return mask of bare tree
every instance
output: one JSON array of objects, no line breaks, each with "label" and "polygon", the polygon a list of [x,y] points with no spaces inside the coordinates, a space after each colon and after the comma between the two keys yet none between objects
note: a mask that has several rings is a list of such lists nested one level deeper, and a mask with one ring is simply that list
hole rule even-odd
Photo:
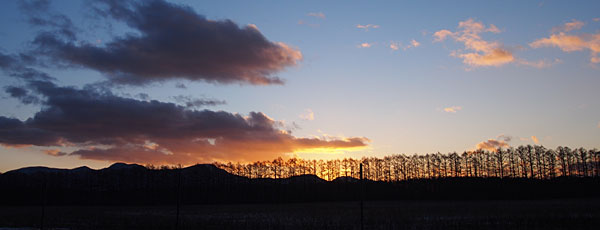
[{"label": "bare tree", "polygon": [[[285,160],[278,158],[271,161],[259,161],[247,164],[214,162],[215,166],[223,169],[230,173],[251,178],[272,178],[276,179],[292,177],[301,174],[312,174],[327,180],[333,180],[338,177],[342,176],[358,178],[360,162],[364,167],[364,177],[370,180],[385,181],[389,182],[413,179],[424,179],[454,177],[495,177],[504,178],[508,176],[535,179],[547,179],[559,176],[567,176],[596,177],[600,176],[600,153],[597,149],[587,150],[583,148],[577,148],[573,150],[567,147],[558,146],[556,150],[548,149],[542,146],[534,146],[529,145],[505,149],[500,148],[492,152],[479,149],[471,152],[464,152],[460,155],[455,152],[446,154],[439,153],[422,155],[415,154],[411,155],[397,154],[381,158],[373,157],[367,157],[357,160],[351,158],[327,160],[307,160],[292,158]],[[156,167],[148,164],[149,169],[162,169],[167,166]]]}]

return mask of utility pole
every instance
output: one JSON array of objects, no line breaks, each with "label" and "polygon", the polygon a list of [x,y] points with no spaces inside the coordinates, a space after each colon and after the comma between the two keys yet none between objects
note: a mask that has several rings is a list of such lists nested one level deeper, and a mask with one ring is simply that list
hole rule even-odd
[{"label": "utility pole", "polygon": [[363,202],[364,192],[363,173],[363,165],[361,162],[360,167],[360,214],[361,230],[365,229],[364,228],[364,223]]}]

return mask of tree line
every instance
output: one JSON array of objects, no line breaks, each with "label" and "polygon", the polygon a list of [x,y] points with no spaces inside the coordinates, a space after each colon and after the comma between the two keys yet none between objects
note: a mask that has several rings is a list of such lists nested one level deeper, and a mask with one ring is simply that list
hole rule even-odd
[{"label": "tree line", "polygon": [[236,175],[252,178],[271,178],[275,179],[284,178],[307,174],[312,174],[326,180],[333,180],[340,177],[359,178],[360,164],[363,165],[365,179],[376,181],[386,181],[390,182],[404,180],[466,177],[550,179],[558,177],[600,177],[600,152],[596,149],[574,148],[560,146],[555,149],[550,149],[540,145],[527,145],[504,149],[500,147],[494,151],[480,149],[472,151],[466,151],[461,154],[454,152],[445,154],[439,153],[420,155],[394,154],[382,158],[374,157],[364,157],[360,159],[349,158],[330,160],[307,160],[296,158],[287,159],[279,158],[269,161],[259,161],[245,164],[239,163],[213,163],[218,167]]}]

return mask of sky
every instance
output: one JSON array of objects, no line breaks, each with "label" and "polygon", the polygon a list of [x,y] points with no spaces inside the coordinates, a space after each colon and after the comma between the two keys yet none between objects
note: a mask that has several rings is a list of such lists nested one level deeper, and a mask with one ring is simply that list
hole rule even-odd
[{"label": "sky", "polygon": [[410,2],[388,1],[128,1],[86,0],[82,1],[2,1],[0,9],[0,151],[0,172],[32,165],[69,168],[85,165],[98,169],[115,162],[147,164],[189,164],[219,161],[245,162],[293,157],[316,159],[376,157],[399,153],[416,154],[457,152],[532,144],[555,148],[559,146],[600,148],[600,24],[600,2],[588,1],[416,1]]}]

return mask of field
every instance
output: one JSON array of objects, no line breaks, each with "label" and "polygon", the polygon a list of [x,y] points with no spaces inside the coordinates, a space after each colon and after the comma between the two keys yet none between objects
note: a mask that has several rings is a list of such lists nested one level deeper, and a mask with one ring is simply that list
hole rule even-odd
[{"label": "field", "polygon": [[[596,229],[600,224],[600,199],[577,199],[575,200],[496,201],[422,201],[364,202],[364,229],[546,229]],[[360,229],[360,206],[358,202],[338,202],[334,203],[257,204],[227,205],[198,205],[181,207],[179,229]],[[46,207],[44,223],[46,229],[176,229],[176,206],[52,206]],[[41,206],[2,206],[0,210],[0,229],[16,229],[39,228],[41,218]]]}]

